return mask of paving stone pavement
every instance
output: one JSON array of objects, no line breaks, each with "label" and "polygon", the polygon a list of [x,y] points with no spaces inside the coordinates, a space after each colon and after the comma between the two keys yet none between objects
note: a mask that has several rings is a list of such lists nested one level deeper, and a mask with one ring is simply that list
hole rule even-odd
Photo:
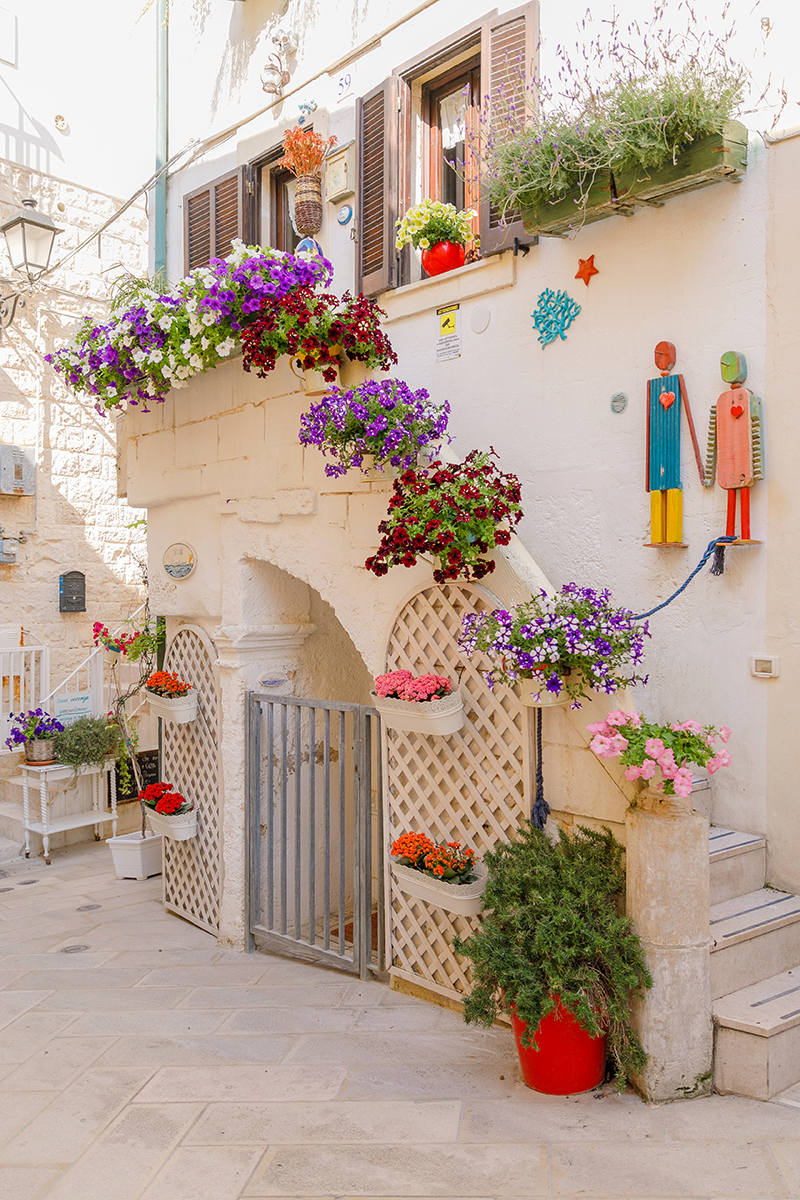
[{"label": "paving stone pavement", "polygon": [[800,1197],[800,1106],[718,1096],[656,1107],[606,1089],[581,1096],[549,1099],[521,1084],[510,1032],[471,1030],[458,1014],[328,969],[270,955],[228,953],[209,935],[161,909],[161,881],[116,881],[106,847],[92,845],[56,852],[49,868],[40,860],[0,865],[0,1196],[4,1200],[237,1200],[241,1198],[523,1200],[534,1197],[682,1198]]}]

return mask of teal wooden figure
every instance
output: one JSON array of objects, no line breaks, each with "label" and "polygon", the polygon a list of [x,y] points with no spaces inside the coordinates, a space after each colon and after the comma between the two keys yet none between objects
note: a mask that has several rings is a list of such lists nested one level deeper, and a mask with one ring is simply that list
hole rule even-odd
[{"label": "teal wooden figure", "polygon": [[648,381],[647,398],[647,465],[646,488],[651,498],[651,546],[682,546],[681,413],[685,409],[701,481],[703,483],[703,467],[684,379],[681,374],[670,374],[676,362],[676,350],[672,343],[661,341],[655,348],[655,363],[661,373],[660,377]]}]

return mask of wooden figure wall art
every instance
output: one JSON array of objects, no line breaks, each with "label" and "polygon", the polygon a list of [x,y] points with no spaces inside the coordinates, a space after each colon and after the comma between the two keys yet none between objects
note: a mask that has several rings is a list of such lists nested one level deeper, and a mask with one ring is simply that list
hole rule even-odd
[{"label": "wooden figure wall art", "polygon": [[648,381],[647,400],[647,467],[646,488],[651,498],[651,545],[658,547],[682,547],[682,522],[683,516],[681,470],[681,413],[684,407],[701,482],[704,482],[704,471],[684,378],[681,374],[670,374],[676,362],[675,345],[662,340],[655,348],[655,363],[660,372],[660,377]]},{"label": "wooden figure wall art", "polygon": [[737,491],[740,497],[741,534],[737,544],[759,544],[750,538],[750,489],[756,481],[764,479],[763,417],[761,400],[743,385],[747,377],[746,356],[728,351],[721,356],[721,372],[723,380],[732,387],[720,395],[710,414],[707,457],[704,485],[713,487],[715,474],[720,487],[728,491],[726,535],[735,536]]}]

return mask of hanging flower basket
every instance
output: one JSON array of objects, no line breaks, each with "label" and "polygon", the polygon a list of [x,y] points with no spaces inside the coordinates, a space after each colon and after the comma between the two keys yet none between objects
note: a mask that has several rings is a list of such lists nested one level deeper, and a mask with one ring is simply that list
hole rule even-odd
[{"label": "hanging flower basket", "polygon": [[187,812],[174,815],[167,815],[148,808],[147,817],[151,828],[155,834],[181,841],[191,839],[197,835],[197,812],[194,808]]},{"label": "hanging flower basket", "polygon": [[195,720],[198,712],[198,704],[197,693],[193,691],[184,696],[176,697],[164,697],[146,689],[147,698],[149,702],[151,713],[163,719],[177,723],[187,723]]},{"label": "hanging flower basket", "polygon": [[416,732],[429,735],[454,733],[462,728],[464,721],[463,700],[458,687],[442,698],[425,701],[408,701],[385,697],[379,697],[374,691],[370,693],[372,703],[379,712],[386,727],[405,732]]},{"label": "hanging flower basket", "polygon": [[586,194],[575,188],[554,202],[520,207],[526,232],[534,235],[562,237],[583,226],[617,214],[628,215],[638,206],[661,206],[666,199],[725,180],[738,181],[747,168],[747,129],[738,121],[726,121],[721,133],[698,139],[678,155],[675,162],[653,170],[601,171]]},{"label": "hanging flower basket", "polygon": [[323,215],[320,177],[313,175],[298,176],[295,188],[295,226],[298,233],[302,236],[309,236],[318,232],[321,228]]},{"label": "hanging flower basket", "polygon": [[478,877],[468,884],[453,883],[437,879],[425,873],[392,860],[392,869],[397,885],[404,894],[419,899],[455,914],[465,916],[477,916],[483,909],[483,894],[488,881],[488,869],[483,862],[475,863],[473,873]]}]

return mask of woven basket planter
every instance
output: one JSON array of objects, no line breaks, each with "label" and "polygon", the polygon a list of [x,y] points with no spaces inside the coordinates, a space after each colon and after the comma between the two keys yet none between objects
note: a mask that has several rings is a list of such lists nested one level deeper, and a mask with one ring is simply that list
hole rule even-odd
[{"label": "woven basket planter", "polygon": [[311,175],[297,177],[295,189],[295,227],[300,236],[309,236],[318,232],[321,228],[323,211],[322,207],[321,178]]},{"label": "woven basket planter", "polygon": [[483,907],[483,893],[488,881],[488,868],[481,862],[474,865],[473,871],[477,878],[469,884],[456,884],[437,879],[425,873],[403,865],[392,860],[392,869],[397,885],[404,894],[427,902],[452,913],[464,916],[474,916],[479,914]]},{"label": "woven basket planter", "polygon": [[152,830],[156,834],[176,840],[188,840],[196,836],[197,830],[197,810],[193,809],[183,814],[166,815],[147,808],[147,817]]},{"label": "woven basket planter", "polygon": [[25,762],[37,766],[51,765],[56,762],[54,751],[54,738],[34,738],[25,742]]},{"label": "woven basket planter", "polygon": [[385,725],[389,728],[410,732],[417,732],[430,735],[437,734],[449,734],[462,729],[464,721],[463,702],[459,688],[455,688],[449,695],[435,700],[418,702],[378,697],[374,691],[370,693],[373,705],[378,710]]},{"label": "woven basket planter", "polygon": [[150,705],[150,710],[152,714],[166,720],[178,723],[187,723],[196,719],[198,710],[197,692],[191,691],[188,695],[174,698],[161,696],[145,689],[146,695]]}]

